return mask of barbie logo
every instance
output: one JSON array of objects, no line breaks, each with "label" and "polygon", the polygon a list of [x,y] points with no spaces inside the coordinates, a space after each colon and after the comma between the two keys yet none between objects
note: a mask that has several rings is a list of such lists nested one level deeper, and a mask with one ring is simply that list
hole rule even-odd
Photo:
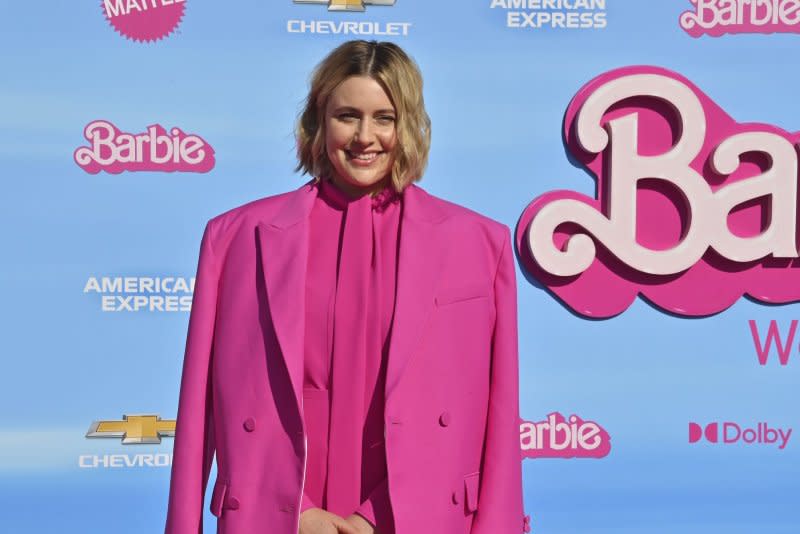
[{"label": "barbie logo", "polygon": [[571,415],[567,421],[558,411],[548,415],[545,421],[537,422],[520,421],[520,440],[523,456],[529,458],[602,458],[610,452],[611,445],[608,433],[597,423],[590,421],[585,421],[575,415]]},{"label": "barbie logo", "polygon": [[95,174],[102,170],[116,174],[125,170],[132,171],[166,171],[207,172],[215,165],[214,150],[199,136],[186,134],[176,127],[172,128],[168,135],[165,129],[158,124],[147,127],[147,133],[133,134],[122,132],[109,122],[102,120],[97,120],[88,124],[84,130],[84,135],[91,145],[80,147],[74,152],[74,161],[88,173]]},{"label": "barbie logo", "polygon": [[769,125],[737,123],[689,81],[675,73],[656,67],[630,67],[609,72],[589,82],[573,99],[566,112],[564,136],[567,150],[597,181],[595,199],[572,191],[554,191],[538,197],[524,210],[517,227],[516,243],[525,268],[570,308],[585,316],[607,318],[626,310],[638,294],[660,308],[679,315],[698,316],[721,312],[746,294],[761,302],[782,303],[800,300],[800,284],[797,279],[797,224],[798,136]]},{"label": "barbie logo", "polygon": [[800,3],[796,0],[690,0],[695,9],[683,12],[678,20],[681,28],[694,38],[706,34],[717,37],[726,33],[753,33],[800,32]]}]

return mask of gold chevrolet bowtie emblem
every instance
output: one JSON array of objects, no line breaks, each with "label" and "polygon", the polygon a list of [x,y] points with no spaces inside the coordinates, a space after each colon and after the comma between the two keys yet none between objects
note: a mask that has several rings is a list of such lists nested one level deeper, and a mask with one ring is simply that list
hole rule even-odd
[{"label": "gold chevrolet bowtie emblem", "polygon": [[391,6],[395,4],[395,0],[294,0],[294,3],[303,4],[328,4],[328,11],[365,11],[365,5],[378,5]]},{"label": "gold chevrolet bowtie emblem", "polygon": [[176,420],[162,420],[158,415],[148,414],[138,414],[136,415],[123,415],[123,420],[93,421],[85,437],[91,438],[95,437],[112,438],[122,437],[122,444],[161,444],[161,437],[174,437]]}]

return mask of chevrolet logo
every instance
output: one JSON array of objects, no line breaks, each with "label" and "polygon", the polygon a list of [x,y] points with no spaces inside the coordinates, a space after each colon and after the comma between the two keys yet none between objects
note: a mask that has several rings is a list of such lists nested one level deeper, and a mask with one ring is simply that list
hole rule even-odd
[{"label": "chevrolet logo", "polygon": [[174,437],[176,420],[162,420],[158,415],[148,414],[138,414],[136,415],[123,415],[123,420],[93,421],[86,435],[87,438],[122,438],[122,444],[161,444],[161,437]]},{"label": "chevrolet logo", "polygon": [[365,11],[365,5],[378,5],[391,6],[395,4],[395,0],[294,0],[294,3],[301,4],[328,4],[328,11],[354,11],[361,12]]}]

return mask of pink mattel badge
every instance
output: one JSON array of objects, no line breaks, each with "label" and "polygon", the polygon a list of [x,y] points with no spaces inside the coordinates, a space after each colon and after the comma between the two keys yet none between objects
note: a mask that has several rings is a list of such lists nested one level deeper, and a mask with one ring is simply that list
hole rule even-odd
[{"label": "pink mattel badge", "polygon": [[139,42],[149,42],[159,40],[167,36],[175,30],[182,19],[185,9],[185,0],[102,0],[101,7],[105,16],[116,31],[127,38]]},{"label": "pink mattel badge", "polygon": [[640,66],[612,70],[590,81],[575,95],[565,114],[563,135],[568,154],[597,182],[594,197],[567,190],[547,192],[532,201],[524,211],[517,226],[516,242],[524,268],[573,311],[588,317],[607,318],[625,311],[639,295],[661,309],[680,316],[701,316],[719,313],[745,295],[764,303],[786,303],[800,301],[798,234],[798,135],[769,124],[737,122],[689,80],[664,68]]}]

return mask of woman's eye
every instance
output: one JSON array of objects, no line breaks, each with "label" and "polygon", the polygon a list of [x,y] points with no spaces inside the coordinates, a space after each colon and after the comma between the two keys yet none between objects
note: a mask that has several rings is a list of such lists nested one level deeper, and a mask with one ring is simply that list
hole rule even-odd
[{"label": "woman's eye", "polygon": [[394,122],[395,118],[392,116],[379,116],[377,119],[378,122],[382,124],[389,124],[393,122]]}]

